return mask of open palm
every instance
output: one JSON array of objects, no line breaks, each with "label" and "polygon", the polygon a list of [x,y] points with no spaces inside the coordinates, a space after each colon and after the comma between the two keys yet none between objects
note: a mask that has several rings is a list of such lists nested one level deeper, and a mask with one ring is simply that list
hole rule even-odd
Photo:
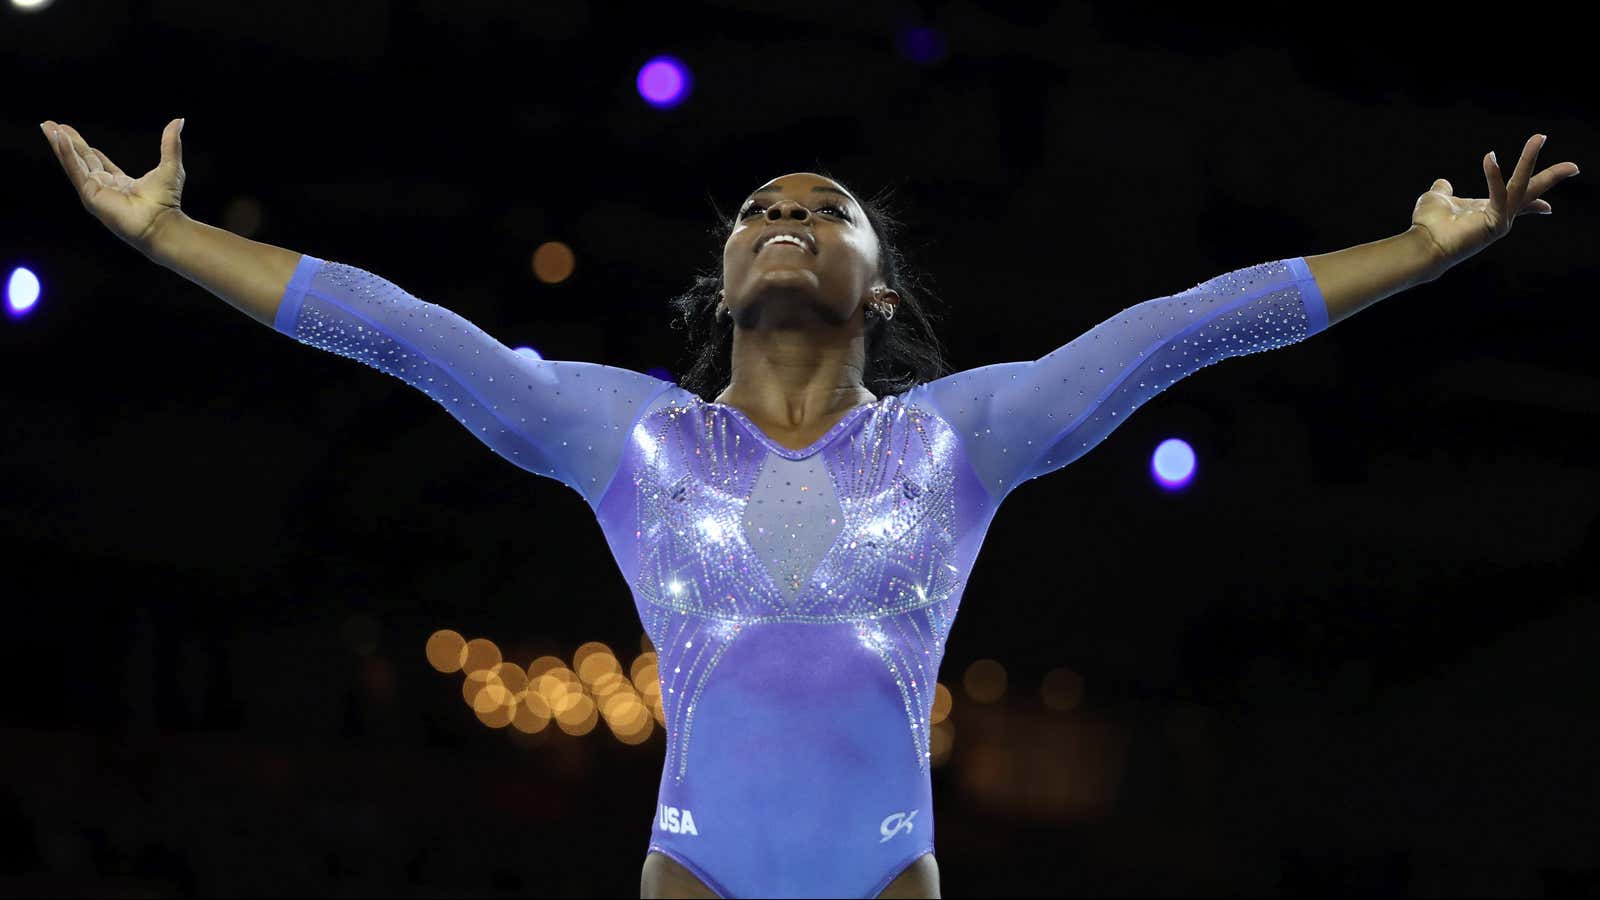
[{"label": "open palm", "polygon": [[146,253],[155,226],[164,214],[179,210],[185,176],[181,151],[181,120],[173,119],[162,131],[159,165],[138,178],[128,176],[102,152],[90,146],[73,128],[48,121],[41,126],[62,166],[85,208],[118,237]]}]

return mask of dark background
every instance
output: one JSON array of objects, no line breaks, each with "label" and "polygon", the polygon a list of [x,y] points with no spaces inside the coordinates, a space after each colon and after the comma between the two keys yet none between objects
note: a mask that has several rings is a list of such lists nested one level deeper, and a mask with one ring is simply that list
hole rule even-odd
[{"label": "dark background", "polygon": [[[477,0],[221,3],[206,0],[60,0],[42,13],[2,12],[4,266],[30,265],[45,283],[39,307],[3,328],[4,715],[0,725],[0,893],[636,896],[665,744],[622,745],[606,731],[525,737],[484,727],[422,651],[437,628],[491,638],[521,662],[596,639],[635,655],[641,627],[593,515],[574,492],[499,458],[407,384],[270,331],[111,237],[79,205],[36,123],[64,121],[134,175],[155,165],[162,125],[185,115],[186,211],[220,227],[231,204],[259,203],[254,239],[365,268],[547,357],[680,372],[686,355],[666,302],[720,256],[713,217],[777,174],[825,168],[862,195],[893,187],[910,227],[905,247],[946,301],[940,331],[956,369],[1039,357],[1128,306],[1257,262],[1332,251],[1404,232],[1416,198],[1443,176],[1464,196],[1487,196],[1479,159],[1493,148],[1508,173],[1530,134],[1550,135],[1539,164],[1596,165],[1591,37],[1555,11],[1452,6],[1168,7],[1149,4],[711,3],[689,7]],[[1599,418],[1592,174],[1550,192],[1554,216],[1518,218],[1510,236],[1432,283],[1401,293],[1300,344],[1206,368],[1164,392],[1078,463],[1015,492],[993,523],[950,639],[941,679],[955,691],[953,754],[933,775],[944,895],[1587,895],[1600,891],[1594,838],[1600,482],[1589,432]],[[666,52],[693,68],[694,93],[672,111],[648,107],[633,90],[638,66]],[[1196,445],[1200,477],[1181,494],[1151,484],[1147,456],[1169,435]],[[968,700],[960,676],[979,657],[1004,663],[1010,689],[996,705]],[[549,239],[575,248],[576,274],[554,286],[531,276],[531,250]],[[1044,707],[1038,685],[1057,666],[1084,677],[1084,701],[1068,713]],[[912,61],[897,35],[920,24],[945,35],[942,59]]]}]

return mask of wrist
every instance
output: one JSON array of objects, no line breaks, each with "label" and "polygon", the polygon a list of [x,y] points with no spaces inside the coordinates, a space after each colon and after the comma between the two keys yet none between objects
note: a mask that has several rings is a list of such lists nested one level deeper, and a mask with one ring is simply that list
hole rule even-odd
[{"label": "wrist", "polygon": [[160,212],[152,221],[136,244],[151,261],[170,268],[169,262],[173,259],[176,246],[181,240],[183,232],[191,228],[195,223],[178,206]]},{"label": "wrist", "polygon": [[1426,282],[1436,279],[1452,266],[1452,262],[1425,226],[1414,224],[1399,237],[1408,241],[1418,261],[1418,267],[1422,274],[1419,281]]}]

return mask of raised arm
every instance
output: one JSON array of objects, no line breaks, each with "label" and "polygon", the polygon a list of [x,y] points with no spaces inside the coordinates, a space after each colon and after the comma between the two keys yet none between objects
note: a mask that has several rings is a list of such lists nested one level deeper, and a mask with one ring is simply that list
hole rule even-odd
[{"label": "raised arm", "polygon": [[1059,469],[1087,453],[1142,404],[1183,377],[1223,359],[1276,348],[1302,340],[1328,327],[1327,309],[1303,257],[1266,262],[1221,275],[1179,293],[1146,301],[1115,314],[1077,338],[1037,360],[990,365],[953,374],[916,388],[952,424],[976,473],[996,503],[1023,481]]},{"label": "raised arm", "polygon": [[306,344],[352,358],[405,381],[439,402],[489,448],[522,469],[562,481],[595,506],[609,483],[632,425],[650,401],[674,385],[645,374],[591,363],[537,360],[515,352],[456,313],[418,299],[373,273],[238,236],[188,218],[178,204],[184,179],[181,161],[180,120],[171,121],[162,135],[161,164],[139,179],[130,178],[68,126],[41,125],[84,206],[121,240],[265,325]]},{"label": "raised arm", "polygon": [[1142,404],[1183,377],[1223,359],[1282,347],[1302,340],[1396,292],[1437,279],[1455,265],[1502,239],[1521,215],[1551,213],[1551,205],[1540,196],[1580,169],[1569,161],[1534,172],[1546,136],[1537,133],[1526,141],[1510,180],[1504,180],[1492,150],[1482,160],[1489,198],[1457,197],[1450,182],[1440,177],[1413,205],[1411,227],[1402,234],[1327,254],[1276,260],[1221,275],[1178,294],[1146,301],[1112,316],[1072,342],[1035,361],[993,365],[954,374],[913,389],[953,423],[975,471],[996,502],[1020,482],[1059,469],[1091,450]]}]

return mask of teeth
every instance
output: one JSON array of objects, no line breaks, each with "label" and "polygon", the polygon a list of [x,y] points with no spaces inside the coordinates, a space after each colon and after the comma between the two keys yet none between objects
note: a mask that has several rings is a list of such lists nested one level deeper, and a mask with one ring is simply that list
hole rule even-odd
[{"label": "teeth", "polygon": [[768,245],[781,242],[787,243],[791,243],[803,249],[807,249],[803,241],[791,235],[780,235],[767,240]]}]

